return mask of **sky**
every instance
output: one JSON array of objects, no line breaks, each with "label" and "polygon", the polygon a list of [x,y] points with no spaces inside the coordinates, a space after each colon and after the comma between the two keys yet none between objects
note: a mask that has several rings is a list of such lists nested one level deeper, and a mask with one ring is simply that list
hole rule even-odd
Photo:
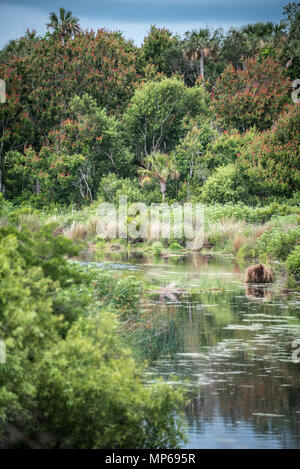
[{"label": "sky", "polygon": [[50,11],[58,12],[61,6],[72,11],[73,15],[79,18],[80,26],[84,29],[91,29],[96,30],[103,27],[112,30],[121,30],[127,39],[133,39],[136,45],[140,45],[150,28],[151,24],[169,29],[173,32],[182,35],[186,31],[205,26],[215,28],[221,26],[226,30],[231,26],[237,27],[243,24],[268,21],[279,22],[282,17],[283,7],[292,0],[171,0],[48,0],[41,1],[34,0],[0,0],[0,45],[1,49],[10,39],[15,39],[23,35],[27,28],[36,30],[38,34],[45,34]]}]

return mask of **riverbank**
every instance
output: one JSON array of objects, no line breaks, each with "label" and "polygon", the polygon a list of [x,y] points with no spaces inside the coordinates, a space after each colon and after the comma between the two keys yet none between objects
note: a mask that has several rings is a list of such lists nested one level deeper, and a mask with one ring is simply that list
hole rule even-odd
[{"label": "riverbank", "polygon": [[[266,263],[279,262],[286,272],[287,276],[287,286],[299,289],[300,273],[299,269],[300,259],[300,207],[286,204],[273,203],[269,205],[260,207],[250,207],[239,203],[232,204],[204,206],[204,235],[203,244],[195,243],[196,249],[202,253],[209,252],[216,252],[233,255],[239,259],[250,259],[254,263],[259,261]],[[92,254],[95,260],[109,254],[113,257],[113,253],[134,251],[142,255],[158,258],[164,258],[181,253],[192,252],[193,240],[186,239],[184,234],[180,237],[175,237],[171,232],[169,237],[160,237],[159,232],[152,238],[150,233],[146,240],[136,229],[134,238],[129,235],[125,238],[111,238],[99,233],[99,225],[98,204],[96,203],[78,210],[56,207],[46,210],[38,210],[27,207],[15,208],[7,203],[2,209],[1,224],[13,222],[20,226],[24,224],[33,231],[43,225],[52,224],[54,236],[63,235],[76,243],[82,242],[82,256]],[[127,216],[125,227],[130,233],[129,226],[139,227],[141,216],[138,211],[135,215]],[[164,227],[164,220],[159,227],[161,232]],[[114,232],[114,227],[110,226],[111,232]]]}]

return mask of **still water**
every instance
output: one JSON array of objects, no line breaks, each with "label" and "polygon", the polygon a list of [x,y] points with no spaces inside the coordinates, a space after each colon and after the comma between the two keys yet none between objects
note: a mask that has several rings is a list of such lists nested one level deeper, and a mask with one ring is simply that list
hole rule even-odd
[{"label": "still water", "polygon": [[293,341],[300,338],[300,295],[285,292],[278,274],[276,284],[257,287],[246,286],[243,280],[245,268],[250,264],[238,265],[235,259],[219,255],[187,255],[167,257],[157,261],[153,259],[113,253],[105,258],[104,268],[119,270],[125,275],[141,280],[148,294],[143,297],[141,307],[144,314],[154,316],[151,324],[136,343],[150,363],[144,378],[148,386],[160,375],[169,382],[174,375],[188,390],[191,400],[186,412],[188,440],[183,448],[300,448],[300,363],[295,363],[300,356],[300,349],[297,357],[297,346]]}]

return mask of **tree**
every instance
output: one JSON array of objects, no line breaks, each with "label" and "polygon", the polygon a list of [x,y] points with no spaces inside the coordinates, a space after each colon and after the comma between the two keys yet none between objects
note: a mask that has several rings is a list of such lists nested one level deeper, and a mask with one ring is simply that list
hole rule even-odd
[{"label": "tree", "polygon": [[78,18],[74,17],[69,9],[67,12],[64,8],[60,8],[59,16],[57,16],[55,12],[51,12],[49,16],[50,16],[50,22],[46,24],[48,29],[52,29],[54,36],[57,36],[60,40],[62,45],[64,45],[66,40],[70,38],[81,31]]},{"label": "tree", "polygon": [[65,155],[83,155],[85,159],[85,166],[80,168],[80,177],[77,184],[79,191],[91,200],[96,194],[101,178],[111,172],[115,172],[119,176],[129,176],[135,171],[132,166],[133,156],[126,146],[119,121],[113,116],[108,116],[105,109],[98,107],[95,99],[85,93],[82,97],[74,96],[70,102],[70,118],[63,121],[59,129],[52,131],[49,135],[49,140],[50,146],[54,151],[59,152]]},{"label": "tree", "polygon": [[[108,113],[120,113],[131,97],[133,92],[134,85],[138,78],[135,67],[136,56],[133,46],[123,38],[120,33],[113,33],[103,30],[98,30],[97,34],[85,32],[77,35],[71,40],[66,41],[64,47],[54,38],[45,38],[34,43],[29,53],[22,57],[10,56],[8,62],[5,66],[0,66],[0,78],[5,79],[8,93],[12,90],[16,90],[18,102],[32,124],[33,135],[26,141],[26,145],[31,144],[38,152],[45,141],[50,130],[60,125],[61,121],[69,117],[69,103],[74,95],[90,94],[97,102],[97,106],[105,107]],[[14,82],[17,78],[21,85],[16,89]],[[10,70],[8,75],[5,70]]]},{"label": "tree", "polygon": [[27,29],[25,35],[18,39],[9,41],[9,42],[0,52],[0,62],[6,63],[13,57],[24,57],[27,55],[31,54],[34,49],[34,45],[42,38],[36,35],[36,31]]},{"label": "tree", "polygon": [[212,94],[212,105],[220,124],[225,128],[236,128],[243,132],[255,125],[258,129],[263,130],[270,127],[283,109],[284,105],[290,101],[291,83],[280,63],[276,62],[270,57],[260,59],[247,59],[243,61],[243,70],[236,69],[232,66],[228,66],[217,81]]},{"label": "tree", "polygon": [[282,40],[284,31],[284,27],[282,23],[277,25],[271,22],[261,23],[263,22],[257,22],[259,23],[249,24],[241,27],[241,31],[245,38],[244,43],[248,52],[246,56],[254,57],[258,52],[262,50],[267,46],[271,47],[275,47]]},{"label": "tree", "polygon": [[167,183],[169,179],[175,179],[179,177],[179,173],[173,160],[170,155],[165,154],[158,152],[154,152],[145,158],[144,163],[145,167],[139,169],[140,181],[142,185],[151,184],[155,183],[158,184],[162,195],[162,199],[165,200],[165,196],[167,187]]},{"label": "tree", "polygon": [[241,170],[249,180],[249,186],[253,195],[260,197],[268,197],[273,195],[291,197],[293,192],[299,191],[300,187],[300,139],[299,135],[300,117],[300,104],[295,104],[288,107],[280,115],[278,119],[270,129],[260,133],[255,133],[250,141],[245,145],[241,149],[237,156],[237,162]]},{"label": "tree", "polygon": [[195,75],[194,82],[200,77],[203,82],[205,78],[204,69],[204,58],[211,56],[216,56],[218,49],[219,44],[218,31],[216,31],[212,36],[209,28],[203,28],[205,29],[194,30],[190,32],[185,32],[185,38],[183,42],[183,47],[184,55],[189,64],[192,71]]},{"label": "tree", "polygon": [[171,76],[176,71],[180,70],[182,67],[182,57],[180,40],[178,36],[174,36],[167,28],[158,28],[152,24],[149,33],[144,39],[143,43],[139,52],[140,59],[145,65],[149,64],[153,64],[158,73],[163,73],[167,76]]},{"label": "tree", "polygon": [[8,151],[19,149],[22,149],[27,142],[32,137],[33,131],[29,117],[22,105],[21,99],[23,84],[20,76],[14,68],[2,63],[0,66],[0,76],[6,83],[6,101],[0,105],[0,192],[5,193],[5,175],[6,155]]},{"label": "tree", "polygon": [[183,120],[184,116],[195,116],[206,112],[206,97],[205,90],[200,86],[192,88],[187,88],[182,81],[174,77],[169,79],[165,78],[160,81],[149,81],[135,91],[134,95],[124,115],[124,127],[133,151],[135,152],[137,161],[141,161],[145,157],[156,151],[169,152],[173,150],[185,132]]},{"label": "tree", "polygon": [[206,179],[208,174],[208,170],[207,162],[203,159],[209,145],[214,141],[218,134],[217,130],[213,126],[210,120],[206,118],[192,122],[190,127],[185,137],[180,142],[174,151],[174,158],[180,174],[180,181],[181,181],[187,184],[187,196],[189,199],[190,193],[190,186],[193,180],[202,181]]},{"label": "tree", "polygon": [[289,76],[293,79],[299,78],[300,56],[300,3],[293,2],[285,6],[283,10],[283,14],[285,17],[283,21],[283,24],[285,28],[285,32],[287,36],[287,40],[284,42],[280,52],[280,56],[281,60],[288,69]]}]

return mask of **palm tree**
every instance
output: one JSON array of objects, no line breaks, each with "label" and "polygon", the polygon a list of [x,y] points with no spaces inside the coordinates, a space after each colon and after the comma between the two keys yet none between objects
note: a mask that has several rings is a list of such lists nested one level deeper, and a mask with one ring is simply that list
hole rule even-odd
[{"label": "palm tree", "polygon": [[183,42],[183,46],[184,56],[190,63],[193,68],[197,65],[197,61],[199,66],[197,73],[198,77],[201,76],[204,82],[204,57],[211,56],[215,56],[217,51],[218,44],[217,37],[211,36],[209,28],[201,28],[203,29],[189,31],[185,33],[185,38]]},{"label": "palm tree", "polygon": [[73,35],[81,31],[78,18],[74,17],[69,9],[67,12],[64,8],[60,8],[59,16],[56,15],[56,13],[52,12],[49,14],[50,22],[46,24],[48,29],[52,29],[54,35],[59,37],[63,46],[66,39],[69,39]]},{"label": "palm tree", "polygon": [[168,179],[174,179],[179,177],[179,173],[177,169],[173,159],[168,154],[164,154],[159,152],[154,152],[144,159],[145,167],[139,169],[140,181],[141,185],[144,185],[156,183],[159,185],[160,190],[162,194],[162,199],[165,200],[166,188]]},{"label": "palm tree", "polygon": [[269,47],[277,46],[279,42],[283,40],[284,34],[284,24],[277,24],[270,22],[263,23],[259,22],[257,23],[245,25],[240,29],[245,38],[245,44],[248,50],[248,55],[253,56],[263,48],[268,45]]}]

